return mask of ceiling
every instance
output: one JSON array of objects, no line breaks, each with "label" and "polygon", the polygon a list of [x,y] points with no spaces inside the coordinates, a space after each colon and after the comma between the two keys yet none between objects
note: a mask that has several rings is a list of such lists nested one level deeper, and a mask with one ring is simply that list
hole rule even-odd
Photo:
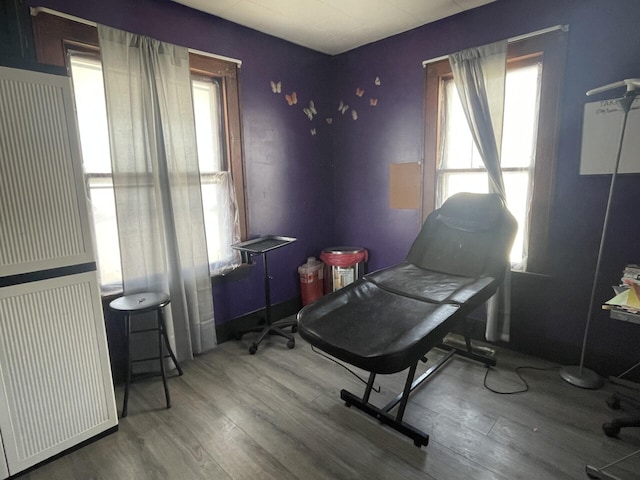
[{"label": "ceiling", "polygon": [[233,22],[289,41],[293,43],[332,55],[338,54],[352,49],[479,6],[496,1],[491,0],[292,0],[173,0],[178,3],[215,15]]}]

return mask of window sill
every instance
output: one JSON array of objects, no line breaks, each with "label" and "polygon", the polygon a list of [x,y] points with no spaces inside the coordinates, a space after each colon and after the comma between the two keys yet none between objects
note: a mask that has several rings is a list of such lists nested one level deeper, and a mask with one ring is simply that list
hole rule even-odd
[{"label": "window sill", "polygon": [[212,284],[218,284],[226,280],[235,280],[247,277],[255,266],[255,263],[243,263],[235,268],[227,272],[222,274],[212,275],[211,278]]},{"label": "window sill", "polygon": [[533,272],[518,270],[511,270],[511,274],[514,276],[520,276],[525,277],[529,279],[545,280],[549,280],[553,277],[551,275],[547,274]]},{"label": "window sill", "polygon": [[[255,264],[253,263],[243,263],[237,267],[223,274],[210,275],[212,283],[218,283],[227,279],[232,279],[245,278],[251,271]],[[103,302],[109,302],[123,295],[123,288],[120,286],[113,286],[103,291],[101,289],[100,295]]]}]

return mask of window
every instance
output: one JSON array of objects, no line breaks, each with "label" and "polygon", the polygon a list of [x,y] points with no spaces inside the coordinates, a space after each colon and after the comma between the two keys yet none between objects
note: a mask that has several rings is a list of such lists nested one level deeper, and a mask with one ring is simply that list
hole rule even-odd
[{"label": "window", "polygon": [[78,124],[87,192],[89,196],[91,214],[93,223],[100,284],[106,289],[119,286],[122,282],[119,245],[113,185],[105,99],[104,95],[95,92],[104,92],[101,62],[97,55],[89,56],[80,52],[70,55],[70,66],[72,74]]},{"label": "window", "polygon": [[[505,95],[504,120],[501,150],[502,172],[506,190],[508,207],[518,222],[519,227],[511,254],[512,269],[544,272],[548,214],[552,192],[555,161],[556,121],[564,58],[565,32],[558,31],[509,45]],[[428,65],[426,88],[426,120],[423,216],[440,206],[449,196],[461,191],[488,193],[487,173],[473,140],[457,93],[448,60]]]},{"label": "window", "polygon": [[221,82],[217,78],[192,76],[192,85],[197,145],[203,204],[205,229],[209,259],[212,271],[217,271],[230,262],[237,253],[230,246],[239,240],[239,233],[232,230],[235,224],[229,214],[236,209],[230,207],[229,202],[231,198],[227,173],[226,150],[223,119],[223,102]]},{"label": "window", "polygon": [[[506,78],[503,137],[501,155],[502,171],[509,209],[518,221],[519,228],[511,253],[511,264],[518,265],[522,263],[527,251],[524,233],[534,170],[535,150],[535,138],[537,131],[538,108],[540,88],[541,62],[536,58],[527,64],[509,68]],[[441,121],[445,127],[441,130],[440,164],[436,170],[436,208],[452,195],[459,192],[488,193],[488,176],[482,160],[474,142],[456,90],[453,78],[444,78],[441,87]]]},{"label": "window", "polygon": [[[103,79],[96,29],[47,14],[40,14],[34,18],[34,29],[39,60],[47,63],[66,65],[73,82],[86,181],[94,227],[100,283],[104,291],[120,287],[122,278],[113,186]],[[219,272],[236,254],[230,247],[233,239],[246,238],[246,219],[242,155],[240,137],[240,124],[237,67],[234,63],[200,55],[190,54],[190,64],[192,72],[192,92],[206,234],[210,266],[213,274]],[[239,218],[237,224],[230,208],[230,191],[235,191],[237,202],[234,210]]]}]

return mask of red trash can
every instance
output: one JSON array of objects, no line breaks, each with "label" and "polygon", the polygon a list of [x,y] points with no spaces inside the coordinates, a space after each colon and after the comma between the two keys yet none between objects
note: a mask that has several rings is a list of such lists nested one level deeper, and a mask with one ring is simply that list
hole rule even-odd
[{"label": "red trash can", "polygon": [[324,286],[325,293],[329,293],[337,290],[349,284],[362,277],[364,273],[364,265],[368,258],[368,253],[365,248],[352,246],[339,246],[337,247],[330,247],[323,250],[320,256],[325,265]]}]

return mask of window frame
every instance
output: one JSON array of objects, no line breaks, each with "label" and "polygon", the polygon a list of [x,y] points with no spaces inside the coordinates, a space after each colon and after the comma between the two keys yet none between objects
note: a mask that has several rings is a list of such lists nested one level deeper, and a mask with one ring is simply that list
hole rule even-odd
[{"label": "window frame", "polygon": [[221,84],[222,102],[222,119],[224,123],[225,143],[224,153],[226,166],[231,173],[231,177],[236,194],[236,198],[239,215],[241,241],[247,240],[248,222],[244,163],[242,146],[239,81],[239,68],[237,64],[219,59],[190,52],[190,67],[191,75],[213,78],[218,80]]},{"label": "window frame", "polygon": [[[538,57],[542,62],[542,68],[537,136],[535,146],[535,154],[533,187],[528,233],[528,245],[527,272],[544,273],[549,272],[548,243],[550,215],[553,201],[559,132],[559,113],[565,66],[567,34],[563,29],[508,43],[507,60],[509,68]],[[437,188],[437,175],[438,155],[440,151],[441,128],[440,121],[442,114],[440,102],[440,88],[444,79],[453,78],[448,59],[427,64],[426,68],[424,98],[425,124],[424,146],[422,212],[423,221],[435,208]]]},{"label": "window frame", "polygon": [[[189,51],[190,74],[215,79],[220,83],[223,102],[222,107],[222,118],[225,136],[224,163],[230,172],[235,192],[240,228],[240,237],[243,242],[248,237],[248,210],[241,124],[240,97],[240,66],[233,62]],[[99,38],[96,27],[42,12],[32,18],[37,60],[41,63],[66,67],[67,75],[72,76],[68,52],[74,51],[100,58]]]}]

